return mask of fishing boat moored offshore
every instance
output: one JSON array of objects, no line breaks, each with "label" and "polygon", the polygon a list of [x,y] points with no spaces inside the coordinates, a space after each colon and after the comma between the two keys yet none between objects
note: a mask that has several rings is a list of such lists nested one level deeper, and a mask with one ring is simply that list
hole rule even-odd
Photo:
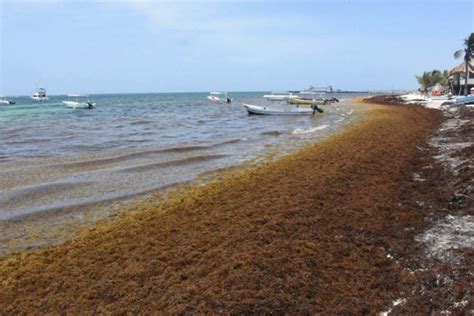
[{"label": "fishing boat moored offshore", "polygon": [[264,106],[253,105],[247,104],[243,104],[249,114],[264,115],[313,115],[317,112],[321,113],[324,111],[316,105],[314,105],[310,108],[301,108],[297,107],[285,108],[271,108]]},{"label": "fishing boat moored offshore", "polygon": [[42,102],[48,101],[49,99],[46,94],[46,90],[44,88],[40,88],[33,94],[34,95],[30,97],[33,101]]},{"label": "fishing boat moored offshore", "polygon": [[215,104],[221,104],[228,103],[228,104],[232,102],[232,99],[228,96],[227,92],[210,92],[210,94],[211,95],[207,96],[208,101]]},{"label": "fishing boat moored offshore", "polygon": [[0,97],[0,104],[4,104],[11,105],[16,103],[15,101],[7,99],[4,97]]},{"label": "fishing boat moored offshore", "polygon": [[[91,102],[88,97],[87,95],[74,94],[70,94],[69,96],[68,94],[68,100],[63,101],[63,102],[66,106],[67,107],[75,109],[91,109],[95,107],[96,103]],[[81,98],[86,98],[85,100]]]}]

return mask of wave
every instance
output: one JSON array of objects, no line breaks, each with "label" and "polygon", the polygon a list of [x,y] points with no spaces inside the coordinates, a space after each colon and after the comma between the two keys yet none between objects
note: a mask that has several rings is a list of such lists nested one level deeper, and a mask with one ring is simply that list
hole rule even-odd
[{"label": "wave", "polygon": [[0,200],[0,205],[2,208],[6,208],[10,205],[16,204],[41,198],[60,194],[66,191],[72,190],[77,188],[87,186],[92,184],[92,182],[61,182],[59,183],[52,183],[35,185],[31,185],[23,187],[16,188],[8,191],[3,191],[3,196]]},{"label": "wave", "polygon": [[140,120],[136,121],[133,121],[128,124],[132,125],[144,125],[154,123],[154,121],[148,120]]},{"label": "wave", "polygon": [[275,136],[279,136],[283,134],[282,132],[278,130],[273,130],[275,131],[269,131],[260,133],[260,135]]},{"label": "wave", "polygon": [[117,156],[106,158],[88,160],[66,163],[61,163],[50,165],[50,167],[59,168],[70,168],[93,167],[97,167],[109,164],[117,163],[129,160],[136,159],[159,154],[163,153],[178,152],[184,152],[196,150],[201,150],[211,148],[208,146],[187,146],[185,147],[174,147],[156,150],[144,151]]},{"label": "wave", "polygon": [[175,160],[162,162],[148,164],[125,168],[120,170],[120,172],[144,172],[160,168],[174,167],[189,164],[198,162],[202,162],[219,159],[229,156],[224,154],[217,154],[215,155],[206,155],[198,156],[187,158]]},{"label": "wave", "polygon": [[236,138],[238,139],[233,139],[219,143],[216,144],[211,147],[216,147],[225,145],[238,143],[248,140],[245,138]]},{"label": "wave", "polygon": [[293,134],[303,134],[312,133],[317,131],[322,130],[330,126],[331,125],[323,125],[315,127],[306,129],[300,128],[295,129],[292,133]]}]

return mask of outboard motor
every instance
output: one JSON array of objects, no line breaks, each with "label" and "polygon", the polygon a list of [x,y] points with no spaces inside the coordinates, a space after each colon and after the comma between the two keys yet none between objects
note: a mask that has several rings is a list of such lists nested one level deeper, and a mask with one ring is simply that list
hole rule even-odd
[{"label": "outboard motor", "polygon": [[320,113],[323,113],[323,111],[318,105],[314,104],[311,107],[313,110],[312,116],[313,115],[317,112],[316,111]]}]

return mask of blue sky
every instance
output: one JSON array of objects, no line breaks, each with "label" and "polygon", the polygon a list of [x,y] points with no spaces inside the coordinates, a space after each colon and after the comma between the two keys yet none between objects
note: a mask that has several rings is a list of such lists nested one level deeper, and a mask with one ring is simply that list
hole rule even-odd
[{"label": "blue sky", "polygon": [[311,85],[332,85],[336,88],[357,90],[378,89],[407,89],[418,88],[414,75],[435,68],[449,68],[461,62],[453,59],[453,52],[462,47],[462,41],[474,28],[474,0],[450,1],[359,1],[352,0],[314,1],[129,1],[0,0],[0,57],[0,95],[28,95],[39,85],[46,87],[50,94],[77,93],[173,92],[222,90],[235,91],[301,89]]}]

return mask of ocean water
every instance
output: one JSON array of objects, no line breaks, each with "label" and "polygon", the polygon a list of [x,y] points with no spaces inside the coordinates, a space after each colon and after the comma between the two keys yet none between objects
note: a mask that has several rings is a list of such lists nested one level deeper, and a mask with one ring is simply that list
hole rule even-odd
[{"label": "ocean water", "polygon": [[[265,143],[265,139],[274,142],[276,133],[289,136],[295,130],[302,131],[301,135],[305,135],[305,131],[322,125],[335,124],[332,119],[339,114],[329,108],[324,115],[293,117],[277,117],[249,116],[241,104],[246,103],[279,107],[284,105],[262,99],[264,92],[240,92],[231,94],[234,100],[233,104],[212,104],[207,102],[205,93],[118,94],[114,95],[91,95],[91,100],[97,103],[97,107],[92,110],[66,108],[62,103],[66,96],[51,96],[49,102],[40,103],[31,101],[28,97],[13,98],[17,105],[0,105],[0,162],[13,161],[42,157],[53,157],[83,154],[108,150],[116,150],[151,147],[170,148],[186,146],[213,146],[223,143],[244,141],[248,142]],[[354,95],[342,94],[336,97],[346,99]]]},{"label": "ocean water", "polygon": [[[62,103],[66,96],[53,96],[47,103],[34,103],[28,97],[16,98],[16,105],[0,106],[0,226],[11,227],[11,221],[43,217],[48,228],[52,221],[51,216],[77,215],[95,209],[87,218],[101,219],[107,216],[91,205],[107,205],[113,202],[161,191],[187,181],[204,178],[220,170],[246,163],[256,163],[270,157],[279,157],[308,142],[315,142],[339,130],[358,116],[350,100],[353,95],[335,95],[344,102],[323,106],[325,113],[312,116],[263,116],[249,115],[241,103],[283,107],[288,105],[263,99],[264,92],[231,93],[234,100],[232,104],[212,104],[206,101],[207,93],[92,95],[90,99],[98,105],[92,110],[66,108]],[[8,228],[14,236],[22,230]]]},{"label": "ocean water", "polygon": [[233,104],[210,104],[206,99],[207,93],[93,95],[90,99],[98,105],[92,110],[66,108],[62,103],[66,96],[52,96],[48,103],[34,103],[27,97],[14,98],[16,105],[0,105],[0,253],[34,248],[68,239],[72,229],[91,224],[128,209],[119,206],[125,201],[148,198],[150,193],[159,193],[187,181],[205,181],[220,171],[246,163],[251,165],[266,159],[279,157],[309,142],[317,142],[358,118],[351,100],[352,94],[335,95],[343,102],[324,106],[324,113],[311,116],[262,116],[248,115],[242,103],[280,107],[287,107],[284,103],[263,100],[264,92],[231,93],[234,100]]}]

